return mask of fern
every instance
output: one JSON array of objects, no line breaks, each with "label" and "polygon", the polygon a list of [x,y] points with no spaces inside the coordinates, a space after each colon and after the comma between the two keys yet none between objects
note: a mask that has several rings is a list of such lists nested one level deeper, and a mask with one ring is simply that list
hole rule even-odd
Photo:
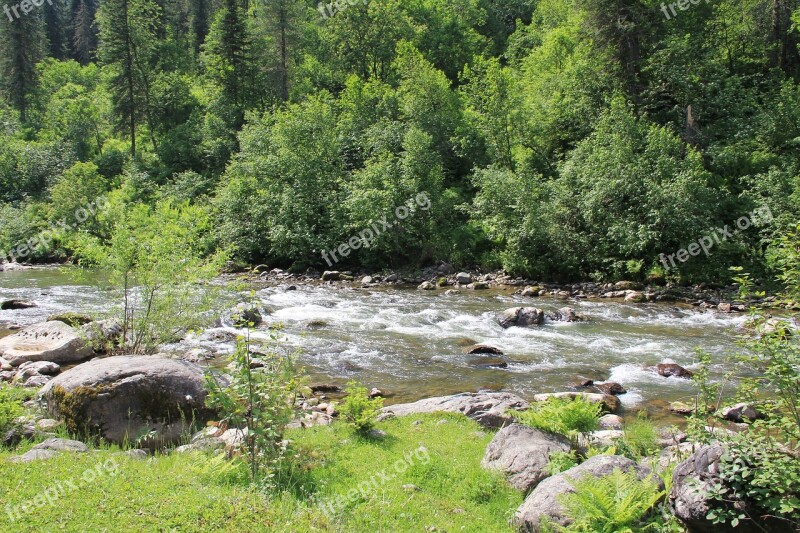
[{"label": "fern", "polygon": [[576,492],[560,496],[559,501],[566,513],[574,522],[563,531],[579,533],[632,533],[652,530],[654,526],[643,523],[651,510],[665,494],[658,486],[651,476],[641,481],[634,472],[627,473],[617,469],[609,475],[601,478],[589,476],[575,481],[573,485]]}]

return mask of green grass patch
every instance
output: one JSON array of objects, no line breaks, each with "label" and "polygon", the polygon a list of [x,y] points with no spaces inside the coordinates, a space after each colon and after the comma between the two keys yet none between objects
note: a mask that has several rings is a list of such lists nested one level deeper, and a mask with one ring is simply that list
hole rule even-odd
[{"label": "green grass patch", "polygon": [[[101,450],[83,454],[65,454],[53,459],[22,465],[7,462],[10,452],[0,452],[0,508],[0,531],[300,531],[421,531],[433,527],[437,531],[512,531],[507,522],[523,498],[498,475],[482,470],[479,464],[492,435],[462,415],[414,415],[377,424],[388,435],[380,439],[360,437],[344,424],[289,432],[301,459],[291,471],[283,473],[285,491],[267,495],[247,483],[246,467],[199,454],[160,456],[144,460],[131,459],[115,450]],[[32,507],[12,521],[8,512],[27,501]],[[46,501],[47,490],[60,495],[50,503]],[[27,444],[13,453],[20,453],[31,446]]]}]

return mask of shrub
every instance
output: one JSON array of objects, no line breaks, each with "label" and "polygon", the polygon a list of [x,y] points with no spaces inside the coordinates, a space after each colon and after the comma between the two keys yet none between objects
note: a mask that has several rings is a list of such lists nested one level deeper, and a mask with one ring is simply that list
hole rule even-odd
[{"label": "shrub", "polygon": [[635,472],[627,472],[617,469],[609,475],[599,478],[588,476],[573,482],[575,492],[559,496],[559,502],[573,522],[565,531],[587,533],[624,533],[644,530],[645,522],[648,515],[664,494],[651,476],[640,481]]},{"label": "shrub", "polygon": [[339,407],[339,411],[347,423],[351,425],[358,433],[365,434],[371,430],[374,426],[376,417],[383,406],[383,399],[379,398],[371,399],[367,388],[355,382],[350,382],[345,390],[348,395]]},{"label": "shrub", "polygon": [[602,408],[600,404],[591,402],[579,396],[572,400],[568,399],[550,398],[546,401],[533,405],[529,410],[514,414],[518,421],[523,424],[546,431],[557,433],[576,439],[578,434],[596,430],[599,426],[599,419]]},{"label": "shrub", "polygon": [[580,461],[575,451],[564,452],[560,451],[551,453],[549,457],[549,462],[547,466],[547,470],[550,475],[556,475],[578,465]]},{"label": "shrub", "polygon": [[207,387],[209,391],[206,404],[211,408],[216,409],[221,413],[221,423],[225,426],[242,430],[244,434],[243,445],[244,456],[249,466],[253,483],[269,481],[282,466],[288,456],[288,444],[284,439],[284,432],[294,413],[294,406],[299,385],[298,376],[291,357],[278,354],[271,350],[259,354],[259,366],[255,368],[248,338],[240,338],[232,358],[232,367],[229,384],[221,380],[211,371],[206,374]]}]

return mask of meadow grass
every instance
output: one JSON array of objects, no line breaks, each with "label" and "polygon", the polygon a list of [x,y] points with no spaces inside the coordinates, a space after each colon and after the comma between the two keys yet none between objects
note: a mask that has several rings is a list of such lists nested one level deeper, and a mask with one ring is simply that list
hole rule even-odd
[{"label": "meadow grass", "polygon": [[[382,422],[376,427],[386,433],[385,437],[369,438],[359,436],[342,423],[288,432],[299,455],[293,470],[280,476],[281,491],[260,489],[248,484],[246,468],[200,453],[160,455],[143,460],[127,457],[112,447],[79,454],[65,453],[52,459],[25,464],[11,464],[8,457],[26,451],[32,444],[23,444],[15,450],[0,452],[0,531],[94,531],[271,531],[290,532],[323,531],[351,532],[454,531],[495,532],[512,531],[507,522],[523,498],[498,475],[481,469],[479,464],[492,435],[462,415],[439,414],[411,416]],[[54,502],[36,506],[12,520],[8,510],[58,487],[65,488]],[[82,482],[85,471],[94,472],[92,482]]]}]

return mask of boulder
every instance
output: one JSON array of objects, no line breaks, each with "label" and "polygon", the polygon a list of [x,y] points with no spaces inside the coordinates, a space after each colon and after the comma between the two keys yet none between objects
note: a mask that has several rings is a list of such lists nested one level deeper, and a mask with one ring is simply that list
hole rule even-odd
[{"label": "boulder", "polygon": [[[558,500],[560,496],[574,492],[573,482],[587,476],[598,478],[605,477],[615,470],[634,471],[640,479],[644,479],[651,475],[650,469],[621,456],[598,455],[573,468],[544,480],[529,494],[523,503],[516,511],[513,522],[522,531],[536,533],[542,531],[541,527],[542,522],[545,518],[562,527],[568,526],[572,521],[565,513]],[[654,476],[654,480],[663,490],[663,484],[660,479]]]},{"label": "boulder", "polygon": [[405,416],[424,413],[443,412],[461,413],[475,420],[484,427],[497,428],[511,424],[514,421],[508,410],[523,410],[528,407],[528,403],[518,396],[510,393],[494,392],[496,393],[465,393],[449,396],[428,398],[411,403],[394,405],[382,408],[379,419],[383,420],[396,416]]},{"label": "boulder", "polygon": [[607,394],[602,394],[579,392],[559,392],[557,393],[550,393],[538,394],[534,396],[534,401],[540,402],[545,401],[552,397],[562,399],[573,399],[580,397],[588,401],[595,403],[601,403],[604,410],[610,413],[615,413],[621,406],[621,402],[615,396]]},{"label": "boulder", "polygon": [[161,356],[116,356],[92,361],[77,366],[63,373],[48,383],[39,394],[51,416],[64,421],[70,433],[99,435],[110,442],[120,444],[137,439],[145,434],[153,433],[144,440],[149,447],[177,442],[193,422],[204,423],[215,414],[205,407],[206,391],[203,371],[198,365]]},{"label": "boulder", "polygon": [[647,297],[641,292],[637,291],[627,291],[624,297],[624,302],[631,303],[642,303],[647,301]]},{"label": "boulder", "polygon": [[91,322],[80,327],[81,334],[95,351],[100,352],[104,351],[109,347],[117,344],[123,333],[123,326],[117,319],[111,318]]},{"label": "boulder", "polygon": [[524,327],[534,325],[541,325],[544,321],[544,313],[542,309],[531,307],[514,307],[506,310],[500,313],[497,318],[500,325],[504,328],[509,328],[513,326]]},{"label": "boulder", "polygon": [[659,363],[656,368],[658,373],[662,376],[667,377],[687,378],[688,379],[694,376],[692,372],[677,364],[673,363]]},{"label": "boulder", "polygon": [[607,430],[622,430],[624,426],[624,419],[617,415],[611,414],[607,414],[600,417],[599,422],[599,428]]},{"label": "boulder", "polygon": [[521,293],[521,296],[526,297],[534,297],[538,296],[540,291],[540,287],[536,286],[528,286],[523,289]]},{"label": "boulder", "polygon": [[629,281],[619,281],[614,284],[613,289],[620,291],[634,291],[642,289],[642,284],[637,282]]},{"label": "boulder", "polygon": [[61,369],[59,365],[48,361],[29,361],[19,366],[16,377],[16,380],[24,380],[35,375],[47,375],[51,376],[59,373]]},{"label": "boulder", "polygon": [[43,442],[32,447],[32,449],[41,450],[52,450],[60,452],[88,452],[89,450],[87,445],[79,441],[71,440],[60,438],[49,438]]},{"label": "boulder", "polygon": [[547,469],[550,459],[550,454],[557,452],[568,452],[572,449],[570,442],[566,437],[517,424],[513,424],[500,430],[488,445],[481,464],[484,468],[502,471],[515,488],[526,493],[531,490],[550,475]]},{"label": "boulder", "polygon": [[476,290],[481,290],[488,289],[489,287],[489,283],[481,281],[478,281],[471,283],[466,286],[467,289]]},{"label": "boulder", "polygon": [[624,394],[627,392],[620,383],[614,382],[609,381],[607,382],[596,382],[592,385],[603,394],[616,395]]},{"label": "boulder", "polygon": [[456,282],[460,284],[465,285],[472,283],[473,279],[471,275],[469,273],[463,272],[459,272],[456,276]]},{"label": "boulder", "polygon": [[548,318],[553,321],[575,322],[580,320],[580,318],[572,307],[563,307],[558,310],[548,315]]},{"label": "boulder", "polygon": [[417,288],[421,290],[435,290],[436,286],[432,283],[428,281],[424,281],[426,282],[421,283]]},{"label": "boulder", "polygon": [[40,388],[47,384],[48,382],[52,380],[52,377],[43,375],[34,375],[25,380],[22,387],[31,388]]},{"label": "boulder", "polygon": [[686,416],[692,415],[695,410],[695,406],[684,402],[678,401],[674,401],[669,403],[669,410],[674,413]]},{"label": "boulder", "polygon": [[324,281],[337,281],[339,280],[341,275],[339,271],[325,271],[322,275],[321,280]]},{"label": "boulder", "polygon": [[481,354],[500,355],[504,355],[502,351],[495,347],[483,344],[475,344],[464,348],[463,353],[470,355]]},{"label": "boulder", "polygon": [[732,406],[726,407],[721,410],[720,415],[726,420],[738,423],[746,422],[764,418],[764,415],[753,407],[746,403],[739,403]]},{"label": "boulder", "polygon": [[622,430],[609,429],[607,430],[603,430],[593,431],[579,436],[579,441],[582,447],[587,447],[591,446],[596,447],[605,447],[614,446],[618,440],[624,438],[625,434]]},{"label": "boulder", "polygon": [[76,328],[92,322],[93,320],[91,316],[84,314],[72,312],[65,312],[63,313],[53,314],[48,317],[47,321],[57,321],[62,322],[72,327]]},{"label": "boulder", "polygon": [[[726,525],[713,523],[706,518],[711,508],[723,505],[718,501],[712,501],[708,495],[708,489],[721,482],[719,475],[720,458],[726,453],[725,447],[717,442],[699,448],[686,460],[677,465],[673,472],[672,487],[668,497],[668,505],[677,518],[693,533],[751,533],[760,532],[775,533],[788,531],[785,524],[780,521],[772,521],[760,520],[756,526],[750,519],[743,519],[736,528]],[[728,491],[725,505],[752,517],[756,517],[760,514],[749,503],[738,498],[732,491]]]},{"label": "boulder", "polygon": [[46,449],[45,450],[39,449],[32,449],[22,455],[10,457],[8,462],[17,463],[27,463],[35,461],[50,459],[59,455],[57,451]]},{"label": "boulder", "polygon": [[0,310],[21,310],[25,309],[39,307],[36,303],[23,300],[15,299],[4,301],[0,304]]},{"label": "boulder", "polygon": [[94,354],[93,350],[87,346],[86,342],[75,329],[61,322],[55,320],[27,327],[13,335],[0,339],[0,355],[15,367],[29,361],[48,361],[60,364],[76,362],[86,359]]}]

